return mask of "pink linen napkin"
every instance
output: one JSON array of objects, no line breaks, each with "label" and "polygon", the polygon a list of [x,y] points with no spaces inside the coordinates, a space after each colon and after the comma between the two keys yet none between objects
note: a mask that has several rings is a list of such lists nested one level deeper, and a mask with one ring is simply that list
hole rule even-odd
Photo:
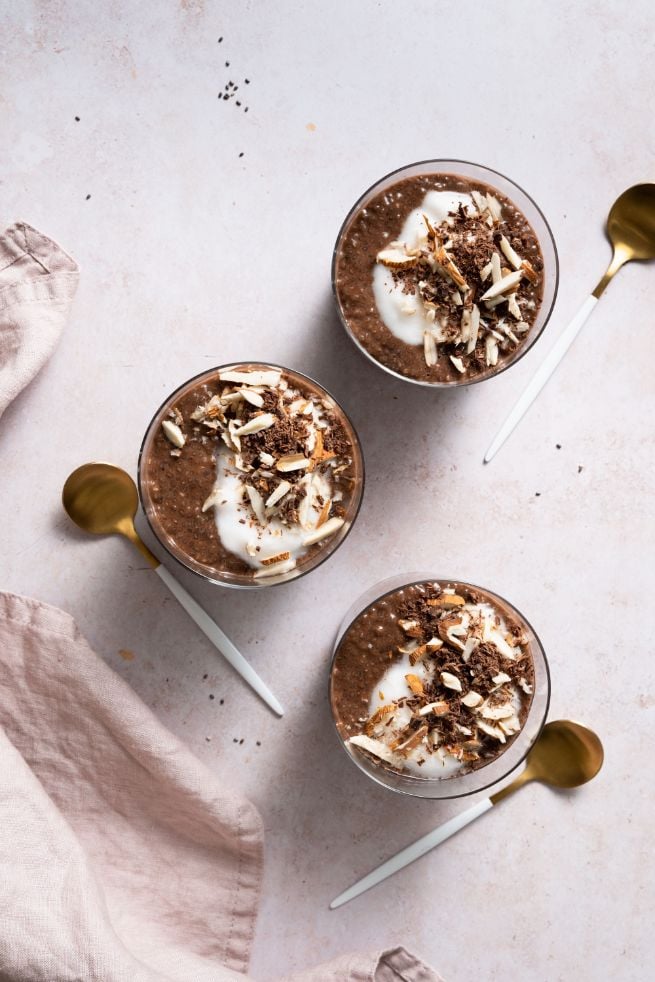
[{"label": "pink linen napkin", "polygon": [[18,222],[0,234],[0,416],[16,395],[30,382],[52,354],[68,317],[77,288],[79,275],[76,263],[53,241],[24,222]]},{"label": "pink linen napkin", "polygon": [[[24,982],[222,982],[244,978],[252,940],[261,881],[263,839],[262,822],[254,806],[199,762],[177,738],[167,731],[129,687],[88,646],[69,614],[36,601],[0,592],[0,960],[0,979]],[[439,976],[402,948],[379,953],[345,956],[328,965],[293,977],[293,982],[438,982]]]}]

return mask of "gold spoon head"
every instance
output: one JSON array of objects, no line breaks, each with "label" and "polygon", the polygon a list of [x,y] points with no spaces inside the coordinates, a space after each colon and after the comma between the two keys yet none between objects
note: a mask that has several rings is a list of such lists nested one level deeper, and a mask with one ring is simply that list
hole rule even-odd
[{"label": "gold spoon head", "polygon": [[622,250],[628,258],[642,260],[655,259],[655,183],[646,183],[631,187],[622,193],[613,205],[609,213],[607,224],[607,233],[615,250]]},{"label": "gold spoon head", "polygon": [[72,472],[65,482],[62,495],[63,506],[69,516],[76,525],[86,532],[103,535],[117,533],[126,535],[126,529],[132,526],[138,503],[138,495],[136,486],[129,474],[120,468],[110,464],[96,462],[83,465]]},{"label": "gold spoon head", "polygon": [[604,753],[601,741],[593,731],[576,722],[565,720],[559,720],[547,723],[528,756],[524,777],[524,783],[530,780],[538,780],[559,788],[572,788],[577,787],[593,779],[602,767]]}]

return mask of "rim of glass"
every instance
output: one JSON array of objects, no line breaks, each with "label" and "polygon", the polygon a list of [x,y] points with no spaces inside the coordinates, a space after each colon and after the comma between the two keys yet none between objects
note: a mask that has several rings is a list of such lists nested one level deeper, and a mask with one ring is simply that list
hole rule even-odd
[{"label": "rim of glass", "polygon": [[[524,763],[530,751],[538,739],[546,723],[550,706],[552,688],[550,666],[541,640],[531,623],[514,605],[497,592],[465,580],[435,576],[431,574],[417,574],[412,573],[397,577],[389,577],[368,588],[352,606],[359,609],[351,619],[346,615],[340,624],[333,646],[328,682],[328,698],[334,730],[342,750],[357,769],[380,786],[395,793],[424,800],[448,800],[467,797],[485,791],[498,785]],[[370,770],[365,767],[360,757],[350,752],[338,728],[332,704],[332,675],[336,657],[341,641],[360,615],[367,609],[398,590],[428,582],[457,583],[496,597],[510,608],[534,635],[544,664],[546,689],[542,718],[538,720],[535,735],[519,758],[500,776],[468,791],[456,791],[450,794],[428,796],[420,794],[419,787],[428,785],[441,786],[456,785],[457,776],[432,782],[426,779],[416,778],[416,791],[405,787],[396,787],[379,776],[385,772],[381,768],[374,772],[372,766]],[[504,751],[488,764],[461,776],[465,778],[469,774],[484,773],[485,768],[504,758]],[[375,596],[360,607],[358,602],[375,589]],[[393,582],[394,586],[383,587]],[[377,588],[383,588],[378,595]],[[531,704],[528,717],[533,709]]]},{"label": "rim of glass", "polygon": [[[551,227],[542,210],[532,196],[516,182],[500,171],[482,164],[461,159],[440,158],[416,161],[396,168],[379,178],[364,191],[350,209],[340,227],[333,250],[331,265],[331,280],[333,296],[340,321],[346,333],[355,345],[370,362],[394,378],[428,389],[441,389],[465,387],[487,381],[497,377],[516,364],[531,350],[542,335],[551,318],[558,294],[559,284],[559,258],[556,243]],[[343,235],[350,221],[364,200],[376,187],[391,178],[413,168],[431,165],[450,165],[466,165],[466,166],[480,169],[488,174],[498,176],[518,190],[533,206],[544,223],[554,253],[554,281],[553,296],[541,327],[531,340],[524,344],[516,357],[492,373],[469,379],[446,382],[433,382],[417,379],[400,373],[378,361],[357,338],[349,326],[341,306],[336,285],[336,268],[339,246]],[[456,174],[452,176],[464,176]]]},{"label": "rim of glass", "polygon": [[[263,361],[234,360],[230,362],[207,369],[189,378],[176,387],[160,404],[147,426],[140,446],[137,464],[137,486],[141,508],[149,528],[157,541],[180,566],[207,582],[231,589],[267,589],[295,582],[316,569],[333,556],[348,537],[359,515],[364,496],[366,475],[364,454],[358,432],[351,419],[337,399],[321,383],[304,373],[273,362]],[[298,376],[321,389],[336,406],[346,419],[355,438],[355,447],[361,466],[361,480],[359,486],[359,495],[352,518],[346,530],[333,548],[325,554],[317,553],[318,559],[316,563],[284,579],[273,578],[240,583],[233,583],[212,576],[192,567],[174,553],[154,527],[145,505],[142,481],[142,464],[146,444],[153,428],[163,410],[174,400],[178,393],[204,377],[232,367],[250,365],[273,368]]]}]

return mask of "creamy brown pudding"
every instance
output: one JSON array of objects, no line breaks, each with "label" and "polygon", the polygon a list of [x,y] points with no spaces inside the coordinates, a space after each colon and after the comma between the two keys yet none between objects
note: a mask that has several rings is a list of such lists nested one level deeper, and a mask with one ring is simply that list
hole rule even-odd
[{"label": "creamy brown pudding", "polygon": [[270,365],[249,363],[224,367],[207,373],[178,390],[159,411],[144,440],[139,469],[141,497],[153,530],[174,554],[198,573],[237,584],[263,583],[294,575],[314,566],[342,540],[356,515],[362,491],[363,469],[357,436],[344,413],[324,389],[300,374]]},{"label": "creamy brown pudding", "polygon": [[366,201],[348,221],[337,244],[334,263],[334,289],[342,317],[357,342],[380,364],[403,376],[426,383],[462,383],[497,373],[525,345],[541,306],[544,292],[544,263],[537,235],[522,212],[508,197],[483,182],[452,174],[427,173],[400,179]]},{"label": "creamy brown pudding", "polygon": [[331,679],[331,704],[337,728],[347,746],[366,756],[379,767],[425,779],[449,778],[483,767],[499,757],[521,733],[531,707],[535,675],[528,630],[515,611],[482,590],[462,583],[426,581],[405,586],[378,598],[356,617],[341,639],[335,654]]}]

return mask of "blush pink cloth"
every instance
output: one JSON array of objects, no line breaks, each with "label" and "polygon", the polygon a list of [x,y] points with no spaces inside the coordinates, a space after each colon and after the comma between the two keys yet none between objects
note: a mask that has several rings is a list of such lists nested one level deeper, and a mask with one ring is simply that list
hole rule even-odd
[{"label": "blush pink cloth", "polygon": [[59,245],[24,222],[18,222],[0,234],[0,416],[15,396],[30,382],[52,354],[67,320],[78,283],[78,268],[75,262]]},{"label": "blush pink cloth", "polygon": [[[156,719],[131,689],[89,647],[70,616],[55,607],[0,592],[0,956],[0,979],[32,982],[231,982],[247,971],[261,883],[263,840],[262,821],[253,805],[225,785]],[[438,975],[401,947],[386,952],[344,956],[331,964],[293,977],[298,982],[439,982]]]}]

